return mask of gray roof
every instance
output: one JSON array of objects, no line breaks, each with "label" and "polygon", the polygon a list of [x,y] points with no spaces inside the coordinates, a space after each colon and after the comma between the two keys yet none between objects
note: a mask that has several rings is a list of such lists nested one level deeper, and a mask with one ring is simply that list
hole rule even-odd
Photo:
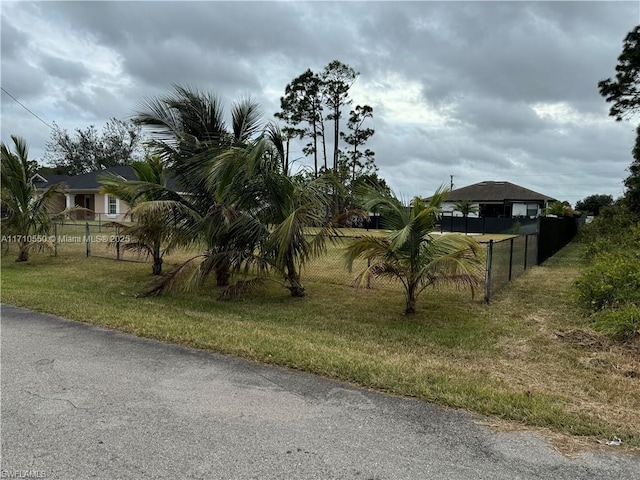
[{"label": "gray roof", "polygon": [[[44,174],[39,172],[33,177],[33,182],[36,187],[43,189],[55,184],[62,182],[66,183],[69,177],[68,175],[50,174]],[[44,178],[44,181],[40,180]]]},{"label": "gray roof", "polygon": [[490,202],[521,201],[534,201],[539,202],[544,201],[551,202],[556,201],[556,199],[509,182],[503,181],[484,181],[465,187],[452,190],[446,198],[446,202],[455,202],[467,200],[475,203]]},{"label": "gray roof", "polygon": [[37,178],[34,179],[34,183],[37,188],[46,188],[57,183],[64,182],[68,190],[94,190],[100,188],[98,178],[109,173],[117,175],[128,180],[136,180],[135,170],[129,165],[110,167],[106,169],[89,172],[84,174],[74,175],[57,175],[38,172],[37,176],[45,179],[46,181],[42,182]]},{"label": "gray roof", "polygon": [[[65,184],[68,191],[89,190],[97,190],[101,188],[99,181],[100,177],[110,174],[116,175],[128,180],[134,181],[137,180],[135,171],[130,165],[121,165],[77,175],[56,175],[38,172],[37,176],[44,178],[45,182],[38,181],[37,177],[34,180],[34,185],[39,189],[45,189],[52,185],[62,182]],[[167,180],[168,188],[176,188],[176,182],[170,174]]]}]

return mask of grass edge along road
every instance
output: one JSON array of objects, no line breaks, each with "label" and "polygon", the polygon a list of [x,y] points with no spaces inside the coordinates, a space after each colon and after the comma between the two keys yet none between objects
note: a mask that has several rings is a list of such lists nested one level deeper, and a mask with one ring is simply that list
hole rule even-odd
[{"label": "grass edge along road", "polygon": [[404,299],[397,289],[355,290],[346,285],[315,278],[311,269],[306,275],[308,297],[292,300],[287,291],[275,284],[265,286],[260,294],[230,302],[216,301],[217,287],[207,284],[199,293],[180,293],[154,298],[133,298],[132,294],[141,290],[150,282],[149,265],[85,257],[73,252],[62,252],[57,258],[37,253],[28,264],[15,263],[11,254],[2,258],[2,302],[155,339],[298,369],[395,394],[410,396],[441,405],[458,408],[560,433],[583,437],[589,444],[619,437],[627,447],[640,447],[640,399],[638,395],[640,370],[637,346],[614,345],[592,331],[572,300],[572,286],[580,268],[579,245],[571,244],[543,266],[533,268],[496,295],[489,306],[469,299],[469,292],[452,289],[430,290],[418,301],[418,313],[411,318],[400,314]]}]

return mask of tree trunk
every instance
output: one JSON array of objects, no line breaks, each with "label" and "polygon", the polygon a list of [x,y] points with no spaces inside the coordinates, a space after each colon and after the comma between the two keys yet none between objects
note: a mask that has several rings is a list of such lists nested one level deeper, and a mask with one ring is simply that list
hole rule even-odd
[{"label": "tree trunk", "polygon": [[162,268],[163,260],[162,258],[158,256],[154,256],[152,268],[152,271],[153,275],[157,275],[158,276],[162,274]]},{"label": "tree trunk", "polygon": [[24,262],[28,261],[28,244],[26,244],[20,246],[19,254],[17,260],[16,258],[16,262]]},{"label": "tree trunk", "polygon": [[[304,297],[305,295],[305,288],[302,284],[298,282],[297,285],[293,285],[293,284],[289,287],[288,287],[291,292],[291,296],[294,297]],[[292,282],[291,278],[289,281]]]},{"label": "tree trunk", "polygon": [[334,142],[333,165],[333,169],[335,174],[337,175],[338,165],[339,136],[339,118],[340,110],[339,105],[335,109],[334,113],[335,117],[334,122]]},{"label": "tree trunk", "polygon": [[405,314],[409,315],[415,313],[416,309],[416,302],[415,291],[416,285],[412,283],[407,286],[406,297],[406,303]]},{"label": "tree trunk", "polygon": [[322,123],[321,138],[322,141],[323,155],[324,171],[326,172],[328,168],[327,162],[326,141],[325,134],[324,123]]},{"label": "tree trunk", "polygon": [[228,264],[225,261],[223,264],[216,266],[215,270],[216,280],[216,286],[228,286],[230,282],[231,273],[230,275]]},{"label": "tree trunk", "polygon": [[317,143],[318,135],[317,126],[317,122],[314,120],[312,124],[314,152],[314,178],[318,178],[318,156]]},{"label": "tree trunk", "polygon": [[161,254],[161,247],[160,242],[156,242],[153,246],[153,256],[152,275],[162,275],[162,268],[163,260]]},{"label": "tree trunk", "polygon": [[296,271],[293,259],[290,256],[287,260],[287,280],[291,286],[287,287],[290,291],[292,297],[305,297],[305,287],[301,282],[299,273]]}]

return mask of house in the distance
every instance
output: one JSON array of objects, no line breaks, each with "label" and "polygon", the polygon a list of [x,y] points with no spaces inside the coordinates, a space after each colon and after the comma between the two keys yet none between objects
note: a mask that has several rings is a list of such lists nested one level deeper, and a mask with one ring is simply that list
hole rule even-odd
[{"label": "house in the distance", "polygon": [[91,212],[76,212],[73,216],[84,219],[111,221],[122,221],[129,209],[128,204],[113,196],[100,193],[101,186],[98,180],[100,176],[112,174],[127,180],[136,180],[135,171],[130,165],[110,167],[109,168],[78,175],[56,175],[44,173],[37,173],[32,180],[36,189],[42,191],[50,186],[61,182],[65,184],[65,194],[57,199],[56,212],[60,212],[68,208],[79,207],[84,208]]},{"label": "house in the distance", "polygon": [[533,218],[541,215],[543,209],[557,200],[551,197],[505,181],[484,181],[472,185],[452,190],[448,195],[442,206],[442,211],[457,216],[463,216],[456,209],[455,203],[466,200],[477,207],[478,213],[468,215],[472,217],[501,217],[505,218],[518,217],[524,217]]}]

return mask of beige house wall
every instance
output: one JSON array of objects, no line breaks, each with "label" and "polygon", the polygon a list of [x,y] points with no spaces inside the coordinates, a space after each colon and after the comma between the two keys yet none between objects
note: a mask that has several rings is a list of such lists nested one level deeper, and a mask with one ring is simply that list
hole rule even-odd
[{"label": "beige house wall", "polygon": [[127,214],[130,208],[129,204],[115,197],[112,197],[115,204],[115,213],[110,213],[110,196],[105,194],[88,191],[76,191],[65,193],[63,207],[69,208],[78,207],[87,208],[93,212],[82,213],[80,212],[76,215],[78,218],[105,221],[131,221]]}]

